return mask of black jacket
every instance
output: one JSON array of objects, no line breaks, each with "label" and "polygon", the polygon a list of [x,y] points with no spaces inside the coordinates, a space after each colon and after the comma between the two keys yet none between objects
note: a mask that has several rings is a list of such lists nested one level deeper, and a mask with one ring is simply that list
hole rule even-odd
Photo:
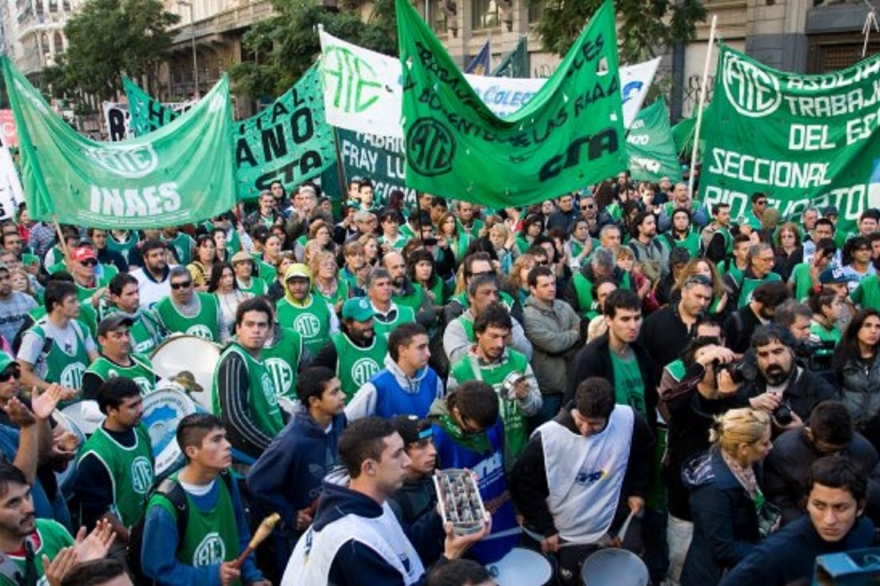
[{"label": "black jacket", "polygon": [[[564,397],[565,402],[573,401],[578,385],[587,378],[595,376],[605,378],[614,385],[613,365],[610,354],[609,341],[607,334],[592,341],[579,351],[570,367],[568,380]],[[637,343],[630,344],[638,362],[644,387],[646,415],[649,424],[653,429],[656,424],[656,409],[658,401],[657,388],[660,379],[661,371],[642,346]]]},{"label": "black jacket", "polygon": [[678,358],[691,340],[691,332],[681,319],[678,302],[654,312],[645,319],[640,332],[639,341],[658,366],[664,367]]},{"label": "black jacket", "polygon": [[[543,447],[540,433],[535,433],[514,466],[509,479],[509,486],[512,497],[518,509],[525,517],[525,523],[545,537],[557,533],[552,516],[548,508],[546,500],[549,496]],[[636,412],[634,422],[632,440],[630,452],[617,510],[627,510],[627,499],[631,496],[644,496],[652,477],[652,469],[654,449],[654,437],[644,418]],[[553,419],[573,433],[579,434],[571,413],[576,406],[571,402]],[[572,462],[572,465],[579,466],[581,462]]]},{"label": "black jacket", "polygon": [[[786,388],[783,394],[783,399],[793,411],[806,423],[812,410],[821,401],[839,399],[839,393],[827,380],[813,372],[796,365],[793,361],[792,371]],[[752,398],[764,393],[767,387],[766,380],[759,374],[755,380],[744,383],[737,394],[742,406],[748,406],[748,399]]]},{"label": "black jacket", "polygon": [[684,481],[691,491],[690,502],[694,522],[693,537],[685,559],[680,581],[681,586],[714,586],[719,582],[725,571],[733,567],[748,555],[760,538],[758,518],[754,502],[723,460],[721,453],[715,448],[694,457],[686,463],[682,472]]}]

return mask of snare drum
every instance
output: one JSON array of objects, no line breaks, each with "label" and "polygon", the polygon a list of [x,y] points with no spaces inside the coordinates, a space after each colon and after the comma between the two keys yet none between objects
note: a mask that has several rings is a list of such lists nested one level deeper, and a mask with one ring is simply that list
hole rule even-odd
[{"label": "snare drum", "polygon": [[209,413],[213,412],[211,397],[212,393],[214,372],[220,357],[221,349],[219,345],[193,335],[175,335],[168,338],[154,350],[150,357],[155,373],[166,379],[173,379],[182,371],[187,371],[193,374],[194,379],[203,388],[202,392],[192,393],[192,398],[204,407]]},{"label": "snare drum", "polygon": [[[68,463],[65,469],[61,472],[56,472],[55,474],[58,485],[65,497],[70,497],[76,475],[77,463],[77,459],[72,459]],[[62,427],[71,432],[78,437],[81,448],[87,438],[83,431],[75,421],[61,410],[55,410],[52,415],[53,419]],[[69,409],[77,404],[66,407]]]},{"label": "snare drum", "polygon": [[144,397],[143,424],[146,428],[151,440],[155,465],[155,475],[157,479],[161,478],[181,467],[184,463],[184,458],[176,440],[176,433],[179,422],[186,416],[196,412],[196,406],[194,402],[186,393],[168,388],[155,390]]},{"label": "snare drum", "polygon": [[486,566],[496,583],[500,586],[548,586],[551,582],[553,576],[552,565],[541,553],[532,550],[519,547],[515,547],[505,556],[497,562]]},{"label": "snare drum", "polygon": [[643,561],[635,554],[627,550],[615,548],[600,549],[588,557],[583,566],[581,576],[584,586],[647,586],[649,579],[649,572]]},{"label": "snare drum", "polygon": [[102,424],[106,417],[100,410],[97,401],[91,400],[83,400],[67,406],[61,410],[66,417],[74,422],[86,437],[91,436]]}]

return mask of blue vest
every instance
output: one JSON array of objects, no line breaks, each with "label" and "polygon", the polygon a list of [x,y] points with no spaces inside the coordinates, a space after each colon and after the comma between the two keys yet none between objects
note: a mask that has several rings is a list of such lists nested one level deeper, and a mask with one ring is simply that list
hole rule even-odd
[{"label": "blue vest", "polygon": [[468,468],[477,474],[480,493],[486,509],[492,516],[492,530],[489,536],[473,545],[468,551],[468,557],[472,558],[484,565],[496,562],[505,556],[519,543],[521,536],[518,532],[506,536],[493,539],[493,535],[507,531],[517,526],[513,502],[510,496],[505,476],[503,458],[503,423],[499,417],[494,426],[486,431],[492,452],[485,454],[479,454],[460,445],[437,424],[433,425],[433,439],[437,452],[438,469]]},{"label": "blue vest", "polygon": [[427,371],[419,382],[419,391],[414,394],[401,387],[393,373],[388,370],[384,369],[372,377],[370,381],[376,388],[377,393],[376,411],[374,415],[385,418],[390,418],[400,415],[415,415],[422,419],[426,417],[433,402],[437,397],[437,373],[428,366]]}]

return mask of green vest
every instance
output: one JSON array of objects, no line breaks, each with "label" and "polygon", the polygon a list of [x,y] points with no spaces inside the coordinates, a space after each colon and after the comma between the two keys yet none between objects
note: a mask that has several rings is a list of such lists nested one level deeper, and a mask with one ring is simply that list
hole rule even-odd
[{"label": "green vest", "polygon": [[112,235],[108,234],[107,241],[107,249],[120,253],[127,262],[130,262],[131,251],[137,247],[139,240],[136,234],[128,231],[128,239],[122,242],[117,241]]},{"label": "green vest", "polygon": [[246,293],[250,293],[255,296],[260,296],[265,295],[268,289],[266,281],[259,277],[251,276],[251,281],[249,287],[243,287],[240,281],[237,281],[238,286],[241,291]]},{"label": "green vest", "polygon": [[[236,342],[232,342],[221,355],[218,365],[231,353],[236,353],[242,357],[246,365],[248,376],[248,389],[247,393],[248,411],[251,419],[257,428],[271,437],[275,437],[283,429],[284,424],[278,404],[274,385],[264,363],[256,360]],[[212,401],[214,414],[222,417],[222,410],[219,399],[217,373],[219,369],[215,369],[213,385]]]},{"label": "green vest", "polygon": [[[836,346],[840,342],[842,334],[839,328],[836,324],[829,330],[819,323],[815,321],[811,321],[810,328],[809,327],[811,335],[816,337],[820,342],[833,342]],[[825,356],[832,354],[834,350],[824,348],[816,350],[816,355]]]},{"label": "green vest", "polygon": [[503,391],[504,382],[509,376],[513,375],[518,379],[525,376],[528,366],[528,360],[523,354],[511,349],[507,349],[502,360],[492,364],[480,363],[477,357],[469,353],[451,366],[450,372],[458,383],[473,380],[482,381],[490,385],[499,393],[500,403],[500,413],[504,426],[504,432],[506,447],[505,459],[509,457],[515,459],[522,453],[528,440],[527,418],[522,412],[518,401],[504,396]]},{"label": "green vest", "polygon": [[[89,358],[85,348],[85,335],[79,323],[74,320],[70,322],[70,327],[75,329],[76,346],[69,355],[58,343],[53,343],[48,353],[43,355],[47,369],[43,380],[50,383],[59,383],[64,386],[78,390],[82,389],[82,378],[89,364]],[[37,335],[42,340],[46,340],[46,333],[42,326],[46,323],[46,318],[42,318],[31,327],[30,331]]]},{"label": "green vest", "polygon": [[[98,318],[97,317],[97,311],[89,304],[80,304],[80,314],[76,320],[83,328],[88,330],[92,337],[96,338]],[[40,305],[28,311],[28,315],[36,322],[46,316],[47,312],[44,305]]]},{"label": "green vest", "polygon": [[218,329],[218,317],[219,307],[217,297],[209,293],[194,292],[200,302],[200,308],[198,313],[192,317],[181,314],[174,305],[170,297],[165,297],[155,306],[155,310],[159,317],[165,329],[170,333],[183,333],[200,337],[213,342],[220,342],[220,337]]},{"label": "green vest", "polygon": [[31,253],[23,252],[21,255],[21,261],[25,267],[34,266],[40,267],[42,265],[41,261],[39,257]]},{"label": "green vest", "polygon": [[880,280],[876,277],[870,276],[862,279],[860,283],[850,296],[853,302],[864,309],[871,308],[876,310],[880,310]]},{"label": "green vest", "polygon": [[336,349],[337,355],[336,373],[340,380],[342,389],[346,396],[346,402],[350,401],[356,392],[377,373],[383,368],[385,357],[387,353],[387,342],[385,337],[375,333],[372,344],[366,348],[359,347],[352,343],[344,333],[339,332],[331,335],[331,339]]},{"label": "green vest", "polygon": [[403,306],[411,308],[416,313],[422,305],[424,300],[423,298],[424,294],[421,287],[417,286],[412,286],[412,291],[407,295],[392,295],[392,301],[399,306]]},{"label": "green vest", "polygon": [[[35,548],[34,559],[30,564],[35,568],[36,586],[48,586],[48,582],[44,575],[44,571],[41,561],[43,555],[47,555],[51,561],[63,548],[74,545],[74,540],[66,529],[59,523],[53,520],[38,518],[36,522],[36,532],[39,543]],[[25,557],[17,554],[6,554],[18,568],[23,577],[27,569],[27,563]],[[0,575],[0,583],[4,586],[20,586],[6,575]]]},{"label": "green vest", "polygon": [[415,322],[415,313],[413,309],[405,305],[397,305],[397,314],[395,319],[390,322],[382,322],[378,319],[374,318],[374,324],[375,334],[378,336],[383,336],[387,342],[387,337],[394,328],[403,323]]},{"label": "green vest", "polygon": [[[139,308],[134,316],[134,323],[129,329],[133,351],[143,355],[150,355],[155,348],[163,341],[164,337],[163,327],[153,309],[147,309]],[[120,311],[118,307],[102,303],[99,309],[100,320]]]},{"label": "green vest", "polygon": [[164,240],[169,248],[173,248],[178,260],[181,265],[189,265],[192,261],[192,251],[195,245],[195,241],[186,233],[180,232],[176,237],[170,240]]},{"label": "green vest", "polygon": [[594,298],[592,293],[593,289],[593,283],[584,276],[581,272],[577,272],[574,276],[572,280],[576,295],[580,312],[582,317],[586,317],[591,313],[595,313],[597,309]]},{"label": "green vest", "polygon": [[347,281],[341,279],[337,279],[337,287],[334,295],[330,296],[324,295],[318,288],[313,285],[311,290],[313,296],[316,296],[325,300],[330,306],[335,308],[337,303],[341,301],[343,302],[349,298],[349,287]]},{"label": "green vest", "polygon": [[810,263],[798,263],[793,269],[790,279],[794,284],[794,299],[803,303],[807,301],[812,290],[813,283],[810,274]]},{"label": "green vest", "polygon": [[261,255],[257,255],[255,259],[255,264],[256,274],[268,284],[274,282],[277,276],[277,269],[271,265],[262,260]]},{"label": "green vest", "polygon": [[668,240],[670,244],[679,247],[684,248],[689,252],[691,259],[699,257],[700,247],[700,234],[692,229],[685,238],[680,240],[673,237],[670,232],[668,236]]},{"label": "green vest", "polygon": [[126,367],[119,366],[103,356],[99,357],[87,368],[86,372],[94,373],[103,381],[116,377],[128,378],[136,382],[143,395],[153,391],[156,385],[156,375],[152,368],[151,361],[147,357],[131,353],[132,366]]},{"label": "green vest", "polygon": [[[91,304],[91,298],[100,288],[108,286],[113,277],[117,275],[119,271],[116,268],[109,265],[101,265],[103,269],[103,273],[100,279],[96,279],[96,287],[86,287],[82,286],[78,283],[75,283],[77,290],[77,298],[84,304]],[[65,270],[63,266],[61,270]]]},{"label": "green vest", "polygon": [[[183,564],[195,567],[218,566],[223,562],[231,561],[237,558],[239,552],[238,531],[232,497],[224,481],[218,477],[213,481],[218,485],[220,493],[214,508],[207,512],[201,511],[187,493],[187,517],[186,532],[182,542],[177,545],[176,557]],[[154,494],[150,499],[148,507],[160,506],[166,509],[176,520],[177,512],[173,504],[162,494]],[[170,477],[179,483],[178,472]],[[240,585],[242,581],[236,580],[231,584]]]},{"label": "green vest", "polygon": [[104,466],[110,476],[113,495],[113,503],[110,510],[127,528],[133,527],[144,513],[146,498],[154,480],[154,467],[150,437],[142,424],[134,428],[136,441],[132,447],[122,446],[106,432],[101,425],[84,444],[79,457],[80,462],[87,454],[94,454]]},{"label": "green vest", "polygon": [[781,277],[776,273],[770,272],[762,279],[749,278],[742,275],[740,283],[740,294],[738,300],[737,308],[742,308],[751,301],[752,295],[755,289],[762,284],[771,282],[780,281]]},{"label": "green vest", "polygon": [[280,338],[274,346],[262,348],[261,358],[272,380],[275,392],[279,396],[283,396],[292,399],[296,399],[296,378],[302,355],[303,342],[302,337],[297,331],[287,327],[281,327],[281,333]]},{"label": "green vest", "polygon": [[302,307],[294,305],[284,297],[277,301],[277,313],[278,323],[284,327],[291,327],[300,334],[307,349],[314,357],[330,340],[330,324],[331,310],[323,298],[311,295],[307,305]]}]

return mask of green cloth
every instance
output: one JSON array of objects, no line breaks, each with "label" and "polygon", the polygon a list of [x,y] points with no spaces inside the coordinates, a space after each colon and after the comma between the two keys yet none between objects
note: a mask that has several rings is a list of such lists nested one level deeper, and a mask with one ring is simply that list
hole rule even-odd
[{"label": "green cloth", "polygon": [[236,203],[234,152],[230,126],[232,121],[228,79],[225,75],[193,108],[176,121],[146,137],[117,142],[97,142],[80,135],[47,104],[40,93],[13,65],[9,58],[2,59],[5,84],[18,131],[22,186],[31,219],[110,229],[150,228],[195,223],[230,210]]},{"label": "green cloth", "polygon": [[870,276],[862,279],[860,283],[850,295],[852,302],[864,309],[871,308],[876,310],[880,310],[880,279],[876,276]]},{"label": "green cloth", "polygon": [[220,343],[220,335],[218,327],[218,318],[220,310],[217,297],[209,293],[195,292],[200,304],[198,313],[192,316],[183,315],[174,305],[170,297],[165,297],[155,306],[155,310],[165,329],[170,333],[182,333],[197,336],[213,342]]},{"label": "green cloth", "polygon": [[[399,45],[403,74],[402,120],[406,145],[406,186],[430,193],[439,193],[500,209],[545,201],[550,194],[570,193],[614,175],[627,167],[613,2],[607,1],[598,9],[555,72],[524,107],[503,119],[494,114],[476,93],[447,52],[409,0],[396,0]],[[597,69],[601,62],[606,71],[600,75]]]},{"label": "green cloth", "polygon": [[307,349],[314,357],[330,340],[330,323],[331,309],[323,298],[310,295],[305,305],[294,305],[286,298],[279,299],[276,305],[278,322],[281,326],[292,328],[300,334]]},{"label": "green cloth", "polygon": [[261,357],[272,380],[276,394],[291,399],[296,399],[296,379],[302,357],[303,347],[302,336],[291,328],[281,326],[279,339],[272,346],[264,346],[261,352]]},{"label": "green cloth", "polygon": [[[37,586],[43,586],[48,584],[45,578],[41,560],[43,555],[47,555],[52,561],[62,549],[74,545],[74,540],[66,529],[60,524],[53,520],[37,518],[36,523],[37,544],[35,544],[34,558],[36,562],[32,564],[36,570]],[[25,556],[16,553],[6,553],[23,576],[27,569]],[[20,586],[20,584],[5,575],[0,574],[0,586]]]},{"label": "green cloth", "polygon": [[[246,367],[248,378],[247,398],[249,415],[255,426],[270,437],[276,437],[284,427],[283,419],[277,401],[276,391],[270,375],[264,363],[255,359],[242,347],[236,342],[231,342],[221,355],[218,365],[230,354],[238,354],[243,360]],[[219,416],[223,415],[219,397],[219,389],[217,375],[219,369],[215,369],[213,384],[214,388],[212,395],[213,413]]]},{"label": "green cloth", "polygon": [[630,176],[633,180],[642,181],[658,182],[661,178],[666,177],[673,181],[679,181],[681,177],[681,167],[669,123],[669,114],[665,104],[662,100],[642,108],[630,127],[627,136],[627,151],[629,159]]},{"label": "green cloth", "polygon": [[131,354],[132,365],[127,367],[120,366],[112,362],[104,356],[100,356],[86,368],[86,373],[92,373],[98,376],[102,381],[106,381],[113,377],[121,377],[135,380],[143,395],[152,392],[156,386],[156,375],[152,368],[152,364],[146,356]]},{"label": "green cloth", "polygon": [[337,332],[330,336],[335,347],[337,355],[336,373],[340,379],[342,389],[346,396],[346,402],[350,401],[358,390],[383,368],[385,357],[387,353],[387,342],[385,337],[376,333],[370,346],[364,348],[354,345],[348,337],[342,332]]},{"label": "green cloth", "polygon": [[645,387],[635,354],[629,349],[629,356],[625,359],[620,357],[616,352],[610,350],[615,387],[615,403],[623,405],[628,405],[641,414],[647,417],[645,398]]}]

